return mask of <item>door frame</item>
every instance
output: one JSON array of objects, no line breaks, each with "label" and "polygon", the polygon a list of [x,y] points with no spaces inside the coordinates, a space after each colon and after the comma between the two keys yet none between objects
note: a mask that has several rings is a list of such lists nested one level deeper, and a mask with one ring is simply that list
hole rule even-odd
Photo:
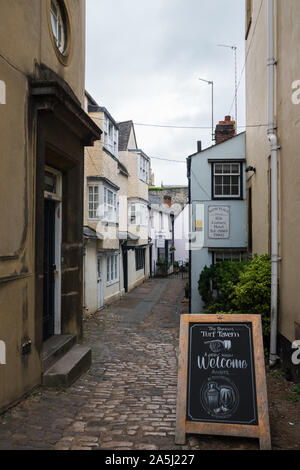
[{"label": "door frame", "polygon": [[[103,269],[104,265],[103,260],[103,253],[97,252],[96,257],[96,269],[97,289],[97,310],[99,310],[103,308],[104,304],[104,290],[103,273]],[[99,261],[100,263],[100,278],[99,275]]]},{"label": "door frame", "polygon": [[53,174],[56,178],[56,185],[55,192],[44,191],[44,199],[49,199],[55,202],[55,230],[54,234],[55,240],[55,263],[56,269],[54,274],[55,276],[54,299],[54,335],[61,335],[61,257],[62,235],[62,173],[54,168],[45,165],[45,171]]},{"label": "door frame", "polygon": [[124,289],[125,293],[128,293],[128,255],[127,242],[125,242],[122,246],[122,255],[123,273],[123,279]]}]

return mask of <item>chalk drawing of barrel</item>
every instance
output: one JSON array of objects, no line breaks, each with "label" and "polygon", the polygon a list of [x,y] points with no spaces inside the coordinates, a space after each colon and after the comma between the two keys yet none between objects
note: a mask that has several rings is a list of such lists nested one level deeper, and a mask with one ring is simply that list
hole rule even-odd
[{"label": "chalk drawing of barrel", "polygon": [[212,340],[204,343],[205,344],[209,344],[210,350],[215,353],[217,353],[221,351],[222,349],[225,350],[230,350],[232,346],[231,341],[229,340]]}]

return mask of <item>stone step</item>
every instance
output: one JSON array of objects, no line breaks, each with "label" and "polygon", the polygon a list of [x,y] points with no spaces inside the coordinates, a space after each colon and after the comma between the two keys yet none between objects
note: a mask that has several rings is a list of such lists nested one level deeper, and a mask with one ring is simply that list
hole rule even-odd
[{"label": "stone step", "polygon": [[59,386],[66,387],[70,386],[81,375],[88,370],[91,364],[91,348],[77,344],[76,344],[60,359],[43,374],[43,385],[50,387],[55,387]]},{"label": "stone step", "polygon": [[43,345],[42,370],[44,372],[50,368],[53,364],[67,353],[76,343],[76,335],[54,335],[47,340]]}]

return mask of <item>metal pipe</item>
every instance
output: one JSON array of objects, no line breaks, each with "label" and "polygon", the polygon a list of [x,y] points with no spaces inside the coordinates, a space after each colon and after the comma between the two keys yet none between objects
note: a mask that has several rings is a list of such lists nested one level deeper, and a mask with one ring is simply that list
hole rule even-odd
[{"label": "metal pipe", "polygon": [[199,80],[205,82],[210,85],[212,86],[212,143],[213,143],[215,139],[214,130],[214,83],[213,81],[209,81],[205,79],[199,78]]},{"label": "metal pipe", "polygon": [[274,121],[274,80],[275,66],[276,62],[274,56],[274,0],[268,0],[267,6],[268,26],[268,60],[267,64],[268,70],[268,95],[267,118],[268,126],[267,133],[270,144],[271,156],[271,314],[270,337],[270,355],[269,362],[270,366],[274,366],[278,360],[277,349],[277,334],[278,312],[278,264],[279,260],[278,253],[278,172],[277,168],[278,156],[278,143]]}]

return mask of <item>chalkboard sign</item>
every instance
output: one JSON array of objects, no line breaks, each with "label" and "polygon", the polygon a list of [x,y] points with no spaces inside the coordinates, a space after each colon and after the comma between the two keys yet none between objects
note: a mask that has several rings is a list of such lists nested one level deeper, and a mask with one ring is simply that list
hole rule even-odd
[{"label": "chalkboard sign", "polygon": [[261,325],[260,315],[181,315],[180,351],[178,389],[176,443],[185,443],[185,433],[215,434],[254,437],[259,438],[261,448],[270,449],[270,438],[267,400]]}]

